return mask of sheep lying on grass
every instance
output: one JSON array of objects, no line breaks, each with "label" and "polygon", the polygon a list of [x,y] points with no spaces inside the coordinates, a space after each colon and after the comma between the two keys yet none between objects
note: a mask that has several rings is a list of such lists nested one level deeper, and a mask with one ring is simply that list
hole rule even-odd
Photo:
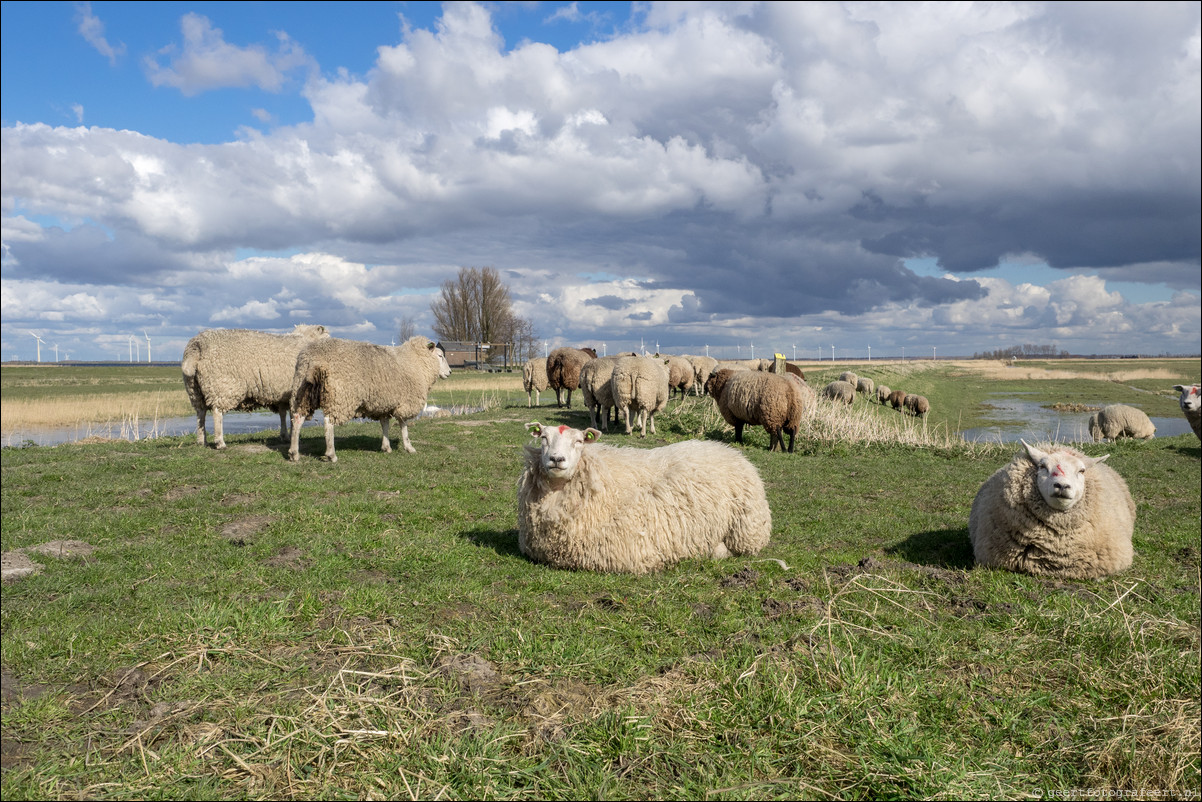
[{"label": "sheep lying on grass", "polygon": [[409,440],[407,424],[425,408],[428,392],[438,378],[448,378],[450,370],[442,347],[421,336],[416,336],[398,346],[383,346],[362,342],[332,338],[315,342],[302,350],[296,361],[291,403],[292,431],[289,460],[299,461],[299,432],[304,421],[320,408],[324,414],[326,447],[325,458],[336,463],[333,426],[362,416],[379,421],[382,429],[381,451],[391,452],[389,437],[390,420],[394,418],[401,424],[401,442],[406,452],[416,452]]},{"label": "sheep lying on grass", "polygon": [[842,402],[851,405],[854,401],[856,392],[853,384],[843,380],[838,380],[828,383],[820,392],[820,396],[836,403]]},{"label": "sheep lying on grass", "polygon": [[269,408],[280,416],[280,439],[288,439],[288,415],[296,357],[301,349],[312,341],[330,336],[324,326],[300,324],[290,333],[282,335],[244,329],[213,329],[200,332],[189,341],[184,349],[181,365],[185,389],[197,416],[196,443],[206,445],[205,417],[207,408],[213,410],[215,446],[218,450],[226,448],[223,432],[223,415],[227,412]]},{"label": "sheep lying on grass", "polygon": [[[563,347],[552,350],[546,359],[546,369],[549,386],[556,392],[557,406],[570,408],[572,391],[578,389],[580,370],[587,361],[596,358],[596,351],[591,348],[582,349]],[[566,403],[563,397],[566,390]]]},{"label": "sheep lying on grass", "polygon": [[1107,406],[1089,417],[1088,428],[1093,441],[1109,440],[1113,441],[1124,437],[1144,440],[1154,438],[1155,427],[1147,415],[1141,409],[1121,404]]},{"label": "sheep lying on grass", "polygon": [[968,527],[976,561],[981,565],[1032,574],[1052,575],[1068,578],[1095,578],[1129,568],[1133,558],[1132,538],[1136,506],[1122,477],[1102,462],[1109,456],[1092,459],[1067,446],[1050,446],[1048,452],[1022,442],[1025,450],[990,477],[981,487],[972,505]]},{"label": "sheep lying on grass", "polygon": [[783,434],[789,435],[788,453],[793,453],[795,437],[800,427],[804,406],[801,380],[769,372],[724,370],[711,375],[706,389],[715,400],[719,411],[726,422],[734,427],[736,442],[741,444],[744,424],[764,426],[770,438],[770,451],[785,450]]},{"label": "sheep lying on grass", "polygon": [[610,392],[619,417],[625,420],[626,435],[632,434],[632,411],[638,420],[641,428],[641,437],[645,437],[649,418],[652,434],[656,434],[655,415],[666,406],[669,394],[667,366],[658,358],[631,356],[620,358],[615,364],[610,381]]},{"label": "sheep lying on grass", "polygon": [[549,384],[546,369],[546,358],[531,358],[523,366],[523,388],[528,394],[528,407],[540,404],[540,393],[548,388]]},{"label": "sheep lying on grass", "polygon": [[1189,386],[1181,385],[1176,385],[1172,388],[1180,393],[1179,402],[1182,411],[1196,436],[1202,439],[1202,389],[1199,384]]},{"label": "sheep lying on grass", "polygon": [[536,422],[527,425],[539,444],[525,448],[525,467],[517,487],[520,550],[532,559],[557,568],[640,574],[660,570],[686,558],[755,554],[768,543],[771,531],[771,515],[761,477],[748,460],[731,447],[713,442],[692,440],[652,449],[610,447],[596,442],[601,435],[597,430],[544,426]]}]

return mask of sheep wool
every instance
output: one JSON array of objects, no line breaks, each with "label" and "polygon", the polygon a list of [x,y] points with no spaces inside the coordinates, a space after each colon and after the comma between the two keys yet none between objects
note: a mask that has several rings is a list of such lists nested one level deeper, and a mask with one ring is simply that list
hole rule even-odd
[{"label": "sheep wool", "polygon": [[851,405],[854,401],[856,392],[853,384],[843,380],[837,380],[827,384],[819,393],[822,397],[837,403],[840,402]]},{"label": "sheep wool", "polygon": [[770,437],[769,451],[785,450],[783,434],[789,434],[788,452],[793,453],[795,437],[799,430],[805,406],[801,380],[770,372],[721,370],[711,378],[709,389],[724,420],[735,428],[735,442],[742,443],[743,426],[747,424],[763,426]]},{"label": "sheep wool", "polygon": [[1147,415],[1140,409],[1126,405],[1114,404],[1105,407],[1091,416],[1088,422],[1088,428],[1093,441],[1109,440],[1113,441],[1121,438],[1150,439],[1154,437],[1155,427]]},{"label": "sheep wool", "polygon": [[854,388],[858,385],[859,378],[857,374],[851,371],[842,372],[838,380],[846,382]]},{"label": "sheep wool", "polygon": [[694,370],[694,389],[698,395],[704,388],[711,374],[717,370],[718,361],[712,357],[704,356],[695,356],[691,358]]},{"label": "sheep wool", "polygon": [[1173,389],[1180,393],[1179,400],[1180,407],[1196,436],[1202,439],[1202,394],[1202,386],[1196,384],[1191,386],[1175,385]]},{"label": "sheep wool", "polygon": [[768,543],[771,532],[771,514],[761,478],[753,465],[732,447],[708,441],[686,441],[654,449],[615,448],[597,443],[600,431],[528,424],[539,444],[525,447],[525,466],[517,485],[519,549],[531,559],[562,569],[641,574],[661,570],[684,559],[756,554]]},{"label": "sheep wool", "polygon": [[438,378],[448,378],[450,370],[442,347],[424,337],[416,336],[398,346],[381,346],[363,342],[331,338],[315,342],[301,351],[296,361],[291,402],[292,434],[289,459],[299,461],[299,435],[303,422],[319,408],[324,414],[326,446],[325,457],[332,463],[336,462],[333,427],[354,418],[363,417],[379,421],[382,429],[381,451],[391,453],[389,438],[390,421],[394,418],[401,424],[401,443],[406,452],[416,452],[408,438],[408,421],[414,419],[425,408],[428,392]]},{"label": "sheep wool", "polygon": [[875,393],[875,384],[872,379],[865,377],[858,377],[856,384],[856,388],[857,392],[871,398]]},{"label": "sheep wool", "polygon": [[898,410],[903,407],[907,394],[901,390],[894,390],[889,394],[888,401],[894,410]]},{"label": "sheep wool", "polygon": [[876,392],[878,403],[883,406],[887,404],[892,391],[887,385],[879,385]]},{"label": "sheep wool", "polygon": [[186,344],[181,362],[183,380],[188,397],[197,415],[196,443],[206,445],[206,410],[213,411],[215,448],[226,449],[223,431],[223,415],[227,412],[268,408],[280,416],[280,439],[288,439],[288,413],[296,358],[303,347],[311,342],[329,336],[325,326],[301,324],[285,335],[243,329],[211,329],[200,332]]},{"label": "sheep wool", "polygon": [[685,357],[673,356],[663,356],[662,358],[668,370],[669,382],[669,395],[673,397],[679,389],[681,397],[685,395],[694,382],[694,372],[692,364]]},{"label": "sheep wool", "polygon": [[928,400],[923,396],[915,394],[908,394],[903,400],[905,409],[915,416],[920,417],[925,416],[930,411],[930,405]]},{"label": "sheep wool", "polygon": [[[556,392],[557,406],[570,408],[572,391],[578,389],[580,370],[587,361],[597,357],[596,351],[591,348],[582,349],[566,347],[553,349],[546,359],[546,369],[549,386]],[[566,390],[566,403],[563,397]]]},{"label": "sheep wool", "polygon": [[599,424],[602,430],[608,431],[609,411],[615,407],[610,386],[610,382],[615,364],[620,357],[615,355],[589,360],[581,369],[579,383],[585,406],[589,410],[591,427],[597,428]]},{"label": "sheep wool", "polygon": [[667,366],[658,358],[631,356],[621,358],[615,363],[610,381],[610,388],[613,404],[617,409],[619,417],[625,420],[626,434],[632,434],[632,411],[638,419],[641,427],[641,436],[645,437],[649,418],[652,434],[656,434],[654,416],[667,405],[669,391]]},{"label": "sheep wool", "polygon": [[528,407],[540,405],[540,393],[548,388],[549,384],[546,369],[546,358],[530,358],[523,366],[523,388],[528,394]]},{"label": "sheep wool", "polygon": [[976,561],[981,565],[1018,572],[1077,579],[1098,578],[1130,567],[1133,557],[1132,539],[1136,508],[1126,484],[1119,474],[1102,462],[1109,455],[1094,459],[1066,446],[1049,446],[1047,451],[1023,442],[1024,451],[986,480],[975,497],[969,517],[969,532]]}]

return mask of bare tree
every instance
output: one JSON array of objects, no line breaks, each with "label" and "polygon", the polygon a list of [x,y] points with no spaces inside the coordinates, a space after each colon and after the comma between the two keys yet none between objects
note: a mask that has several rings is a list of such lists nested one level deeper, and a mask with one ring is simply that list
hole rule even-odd
[{"label": "bare tree", "polygon": [[510,343],[528,349],[534,338],[533,325],[513,314],[510,295],[497,270],[491,267],[465,267],[460,269],[456,279],[443,282],[440,294],[431,304],[434,321],[433,331],[440,338],[447,341],[494,343]]},{"label": "bare tree", "polygon": [[402,344],[416,335],[416,321],[411,317],[406,315],[401,317],[398,323],[398,337],[397,342]]}]

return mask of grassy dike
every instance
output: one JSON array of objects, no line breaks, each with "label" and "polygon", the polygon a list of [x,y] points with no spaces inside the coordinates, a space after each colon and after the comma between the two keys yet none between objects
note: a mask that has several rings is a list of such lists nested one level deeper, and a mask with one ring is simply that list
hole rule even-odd
[{"label": "grassy dike", "polygon": [[[980,485],[1015,449],[932,438],[924,445],[805,436],[794,454],[768,454],[762,429],[749,432],[744,451],[764,476],[774,517],[773,540],[757,558],[686,562],[659,575],[632,577],[555,571],[528,561],[517,550],[515,486],[527,420],[584,425],[581,408],[527,410],[525,394],[505,386],[455,385],[441,404],[483,402],[480,414],[417,421],[410,429],[417,454],[380,454],[378,424],[341,426],[336,466],[321,462],[321,432],[305,430],[300,464],[290,464],[271,433],[231,437],[227,452],[198,448],[187,437],[2,451],[2,550],[78,540],[55,555],[29,553],[45,570],[2,588],[3,798],[898,798],[1097,797],[1102,789],[1157,791],[1165,798],[1197,798],[1200,790],[1199,443],[1193,435],[1087,447],[1126,477],[1138,505],[1133,568],[1097,582],[1063,582],[972,568],[967,511]],[[932,398],[931,430],[954,429],[997,384],[955,367],[900,367],[885,382]],[[641,447],[698,436],[730,439],[707,399],[674,403],[646,443],[611,433],[609,441]],[[885,429],[901,416],[857,402],[866,429]],[[1113,393],[1139,393],[1141,379],[1101,379]],[[1036,392],[1062,393],[1056,379],[1028,379]]]}]

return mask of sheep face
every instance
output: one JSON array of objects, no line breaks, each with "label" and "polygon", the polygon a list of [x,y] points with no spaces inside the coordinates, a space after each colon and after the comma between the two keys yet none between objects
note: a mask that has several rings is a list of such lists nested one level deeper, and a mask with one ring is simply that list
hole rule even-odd
[{"label": "sheep face", "polygon": [[1059,450],[1046,452],[1021,441],[1026,449],[1028,459],[1037,467],[1036,482],[1039,490],[1046,503],[1054,510],[1062,512],[1071,509],[1081,498],[1085,487],[1087,471],[1095,465],[1105,460],[1109,455],[1094,459],[1070,450]]},{"label": "sheep face", "polygon": [[1202,408],[1202,396],[1200,393],[1202,386],[1198,385],[1187,386],[1183,385],[1176,385],[1172,388],[1180,393],[1179,401],[1181,409],[1186,413],[1193,413],[1197,414]]},{"label": "sheep face", "polygon": [[540,468],[544,475],[558,482],[566,482],[574,475],[585,445],[595,442],[602,435],[598,430],[591,428],[581,431],[565,425],[555,426],[543,426],[537,422],[531,422],[527,427],[532,436],[541,439]]}]

